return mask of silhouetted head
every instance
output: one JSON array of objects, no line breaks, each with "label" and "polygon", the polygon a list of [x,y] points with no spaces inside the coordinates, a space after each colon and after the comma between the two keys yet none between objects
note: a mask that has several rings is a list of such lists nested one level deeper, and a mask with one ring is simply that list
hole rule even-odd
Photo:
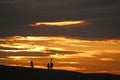
[{"label": "silhouetted head", "polygon": [[51,63],[53,59],[51,57],[50,63]]}]

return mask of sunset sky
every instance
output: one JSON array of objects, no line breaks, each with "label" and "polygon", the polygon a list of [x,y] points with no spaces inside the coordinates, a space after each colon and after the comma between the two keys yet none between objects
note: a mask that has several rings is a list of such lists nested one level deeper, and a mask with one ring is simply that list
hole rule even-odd
[{"label": "sunset sky", "polygon": [[120,13],[119,0],[0,0],[0,64],[3,65],[17,66],[30,67],[30,60],[33,60],[34,64],[36,68],[46,68],[47,63],[50,61],[50,58],[53,58],[54,65],[54,69],[70,70],[79,72],[92,73],[100,72],[120,74],[120,21],[119,17]]}]

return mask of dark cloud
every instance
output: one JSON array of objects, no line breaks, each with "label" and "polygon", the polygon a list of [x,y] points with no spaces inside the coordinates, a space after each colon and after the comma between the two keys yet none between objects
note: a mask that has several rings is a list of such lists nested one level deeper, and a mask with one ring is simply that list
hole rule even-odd
[{"label": "dark cloud", "polygon": [[42,53],[38,52],[16,52],[18,53],[14,52],[4,52],[0,51],[0,58],[10,56],[41,56],[39,57],[44,56],[50,56],[47,54]]},{"label": "dark cloud", "polygon": [[10,48],[4,47],[0,47],[1,50],[20,50],[22,49],[14,48]]},{"label": "dark cloud", "polygon": [[[119,16],[120,12],[119,5],[119,0],[75,0],[66,0],[62,1],[54,0],[1,0],[0,3],[0,37],[18,35],[36,35],[55,36],[68,36],[73,37],[92,38],[120,38],[119,27],[120,23],[118,22],[120,21]],[[86,25],[79,25],[74,27],[67,28],[49,27],[45,26],[37,28],[38,27],[29,27],[28,25],[37,21],[61,21],[64,20],[83,20],[87,21]]]},{"label": "dark cloud", "polygon": [[[74,54],[79,52],[71,51],[64,51],[52,50],[47,50],[46,49],[47,53],[58,54],[64,54],[62,55],[67,54]],[[84,52],[80,52],[78,53],[82,53]]]},{"label": "dark cloud", "polygon": [[[8,52],[0,51],[0,57],[13,56],[41,56],[39,57],[43,56],[47,56],[57,54],[63,55],[66,54],[76,54],[77,52],[73,51],[65,51],[51,50],[46,50],[46,52],[28,52],[24,51],[20,52]],[[4,49],[15,50],[15,48],[14,48],[5,48]],[[80,53],[85,53],[83,52],[79,52]],[[2,48],[0,48],[2,49],[4,48]],[[17,48],[16,50],[18,50]]]}]

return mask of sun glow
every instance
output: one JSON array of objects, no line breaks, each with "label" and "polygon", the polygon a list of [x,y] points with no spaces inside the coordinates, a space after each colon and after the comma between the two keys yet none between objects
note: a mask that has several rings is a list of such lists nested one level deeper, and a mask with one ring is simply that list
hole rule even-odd
[{"label": "sun glow", "polygon": [[30,24],[30,26],[39,26],[43,25],[52,26],[66,26],[79,24],[82,24],[86,21],[62,21],[58,22],[37,22],[33,24]]}]

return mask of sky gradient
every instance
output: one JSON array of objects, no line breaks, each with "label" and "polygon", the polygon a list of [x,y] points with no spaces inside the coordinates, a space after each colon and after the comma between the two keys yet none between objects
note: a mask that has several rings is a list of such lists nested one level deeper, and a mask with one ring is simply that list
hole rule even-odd
[{"label": "sky gradient", "polygon": [[67,69],[75,71],[86,72],[104,72],[120,74],[120,67],[119,69],[120,63],[120,25],[119,21],[120,13],[119,0],[0,0],[0,64],[9,65],[25,66],[28,67],[30,62],[28,61],[33,60],[36,65],[36,67],[42,68],[46,68],[46,65],[51,57],[53,60],[55,64],[55,69]]}]

